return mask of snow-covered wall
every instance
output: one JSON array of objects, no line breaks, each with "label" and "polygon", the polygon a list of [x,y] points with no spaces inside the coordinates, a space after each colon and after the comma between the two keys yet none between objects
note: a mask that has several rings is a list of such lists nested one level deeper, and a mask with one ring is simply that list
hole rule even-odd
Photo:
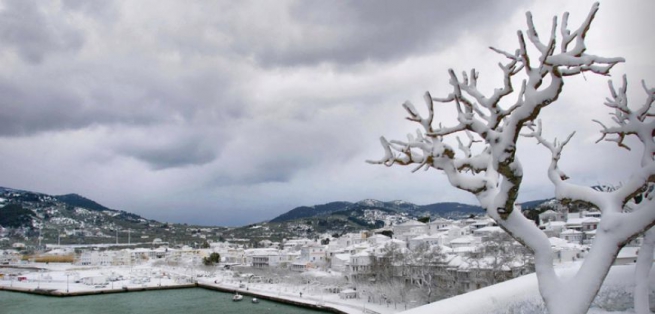
[{"label": "snow-covered wall", "polygon": [[[444,313],[473,314],[492,313],[546,313],[538,288],[536,275],[534,273],[464,294],[402,312],[402,314],[421,314]],[[633,306],[632,294],[634,287],[634,264],[629,265],[613,266],[589,313],[594,313],[594,307],[600,307],[608,311],[624,311]],[[565,268],[558,269],[558,274],[572,276],[579,267],[579,263],[574,263]],[[655,287],[655,274],[651,272],[649,278],[651,293]]]}]

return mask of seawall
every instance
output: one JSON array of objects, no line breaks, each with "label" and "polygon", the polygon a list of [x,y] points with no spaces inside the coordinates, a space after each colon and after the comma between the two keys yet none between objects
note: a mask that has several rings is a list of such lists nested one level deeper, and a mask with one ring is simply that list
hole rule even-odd
[{"label": "seawall", "polygon": [[329,306],[319,305],[314,303],[306,302],[302,302],[285,298],[277,297],[273,296],[250,291],[242,289],[236,289],[198,283],[197,286],[201,288],[223,292],[229,293],[233,293],[237,292],[242,295],[246,296],[255,297],[264,300],[268,300],[276,302],[318,310],[332,313],[343,314],[348,314],[348,313]]}]

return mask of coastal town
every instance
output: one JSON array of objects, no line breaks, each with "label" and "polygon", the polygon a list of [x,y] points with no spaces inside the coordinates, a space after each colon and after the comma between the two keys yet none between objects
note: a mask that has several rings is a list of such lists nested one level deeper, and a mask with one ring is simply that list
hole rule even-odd
[{"label": "coastal town", "polygon": [[[533,272],[532,254],[511,238],[489,218],[483,216],[457,220],[438,218],[421,221],[390,215],[382,218],[395,222],[378,229],[344,234],[337,237],[326,233],[314,239],[297,238],[276,242],[261,239],[255,247],[248,247],[242,239],[218,241],[204,235],[204,246],[173,245],[154,238],[152,242],[136,242],[127,244],[68,245],[46,244],[40,251],[24,256],[24,243],[14,241],[8,249],[0,250],[0,289],[55,295],[73,295],[201,286],[226,292],[304,303],[309,306],[338,308],[343,312],[361,312],[367,305],[370,312],[393,313],[476,290],[529,274]],[[559,206],[539,214],[540,228],[548,235],[557,265],[567,267],[583,260],[602,217],[595,211],[568,212],[567,207]],[[614,265],[634,265],[640,239],[636,239],[621,250]],[[369,215],[381,215],[372,211]]]}]

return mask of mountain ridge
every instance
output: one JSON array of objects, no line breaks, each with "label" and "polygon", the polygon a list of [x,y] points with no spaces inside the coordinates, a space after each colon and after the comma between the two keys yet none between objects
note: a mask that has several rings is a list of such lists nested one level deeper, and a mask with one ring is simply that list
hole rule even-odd
[{"label": "mountain ridge", "polygon": [[342,201],[310,206],[299,206],[270,220],[269,222],[281,222],[313,217],[326,216],[334,213],[366,209],[389,211],[400,213],[406,212],[418,216],[425,215],[438,216],[448,218],[467,216],[471,214],[483,214],[485,210],[478,206],[454,202],[445,202],[423,205],[419,205],[404,201],[397,200],[391,201],[382,201],[370,199],[365,199],[354,203]]},{"label": "mountain ridge", "polygon": [[[366,210],[376,210],[401,214],[405,213],[413,217],[420,217],[431,216],[455,219],[467,217],[472,214],[477,215],[484,214],[484,209],[479,206],[455,202],[443,202],[421,205],[401,200],[383,201],[372,199],[364,199],[356,202],[336,201],[308,206],[298,206],[267,221],[271,223],[287,222],[306,218],[323,217],[335,214],[350,216],[354,219],[359,219],[358,214]],[[144,218],[138,215],[121,210],[112,209],[78,194],[74,193],[53,196],[44,193],[28,191],[4,187],[0,187],[0,210],[6,205],[17,202],[25,209],[51,206],[71,209],[80,208],[93,212],[103,213],[114,218],[123,220],[130,223],[145,223],[149,222],[162,224],[156,221]],[[24,222],[36,218],[43,220],[51,216],[46,212],[40,214],[38,210],[28,217],[16,217],[16,221]],[[526,208],[532,208],[553,199],[542,199],[523,203]],[[13,208],[13,215],[26,215],[26,211]],[[37,206],[33,204],[41,204]]]}]

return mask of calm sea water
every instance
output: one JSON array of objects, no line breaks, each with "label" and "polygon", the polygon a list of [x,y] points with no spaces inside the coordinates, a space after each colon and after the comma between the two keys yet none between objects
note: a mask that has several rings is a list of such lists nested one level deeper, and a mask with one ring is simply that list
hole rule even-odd
[{"label": "calm sea water", "polygon": [[232,314],[286,313],[293,314],[327,313],[263,300],[256,304],[250,302],[251,298],[244,296],[243,301],[233,303],[231,294],[224,293],[197,288],[172,290],[136,292],[100,295],[59,298],[4,291],[0,291],[0,313],[7,314],[39,313],[58,314],[71,314],[84,313],[103,314],[136,313],[141,314],[158,313],[205,314],[209,313]]}]

